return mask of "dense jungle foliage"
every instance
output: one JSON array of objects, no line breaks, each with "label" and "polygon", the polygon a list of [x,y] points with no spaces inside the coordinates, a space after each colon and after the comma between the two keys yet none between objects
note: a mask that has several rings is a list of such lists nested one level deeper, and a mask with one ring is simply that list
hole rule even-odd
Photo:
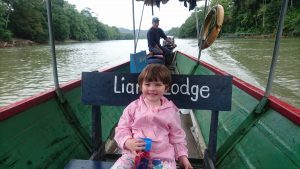
[{"label": "dense jungle foliage", "polygon": [[[275,34],[277,26],[281,2],[283,0],[210,0],[211,7],[218,3],[224,6],[225,14],[224,23],[222,29],[222,34],[229,33],[245,33],[257,35],[269,35]],[[133,39],[132,33],[120,33],[118,28],[106,25],[93,16],[91,9],[87,8],[78,13],[75,6],[70,4],[64,0],[52,0],[52,14],[55,39],[59,41],[72,40],[84,41],[85,40],[104,40]],[[47,15],[45,0],[0,0],[0,41],[9,41],[13,38],[21,38],[31,40],[37,42],[44,42],[48,41]],[[289,4],[285,20],[284,35],[289,36],[300,36],[300,0],[289,0]],[[169,35],[173,35],[182,38],[193,38],[197,36],[195,11],[185,22],[180,28],[173,28],[169,31]],[[204,19],[204,7],[198,9],[197,16],[200,25]]]},{"label": "dense jungle foliage", "polygon": [[[47,15],[46,4],[45,0],[0,0],[0,41],[10,41],[12,37],[26,39],[38,42],[44,42],[48,41]],[[52,15],[55,39],[59,41],[70,40],[76,40],[80,41],[87,40],[105,40],[128,39],[132,39],[132,34],[121,34],[117,28],[108,26],[103,23],[99,22],[97,18],[92,16],[92,11],[89,9],[85,9],[80,12],[78,12],[75,6],[70,4],[64,0],[52,0]]]},{"label": "dense jungle foliage", "polygon": [[[278,20],[280,12],[281,0],[211,0],[211,7],[217,4],[221,4],[224,8],[225,13],[223,26],[222,29],[222,33],[251,34],[256,35],[274,35],[276,31],[277,27]],[[300,36],[300,0],[289,0],[288,7],[285,19],[284,30],[283,34],[286,36]],[[196,37],[197,33],[196,28],[196,17],[194,12],[180,28],[174,28],[170,30],[169,34],[174,35],[180,38],[189,38]],[[197,14],[200,25],[202,23],[203,19],[204,8],[199,8]]]}]

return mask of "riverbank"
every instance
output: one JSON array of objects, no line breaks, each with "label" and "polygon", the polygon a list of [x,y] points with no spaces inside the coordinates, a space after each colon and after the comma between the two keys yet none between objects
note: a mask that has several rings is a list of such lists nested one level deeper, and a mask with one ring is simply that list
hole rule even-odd
[{"label": "riverbank", "polygon": [[[13,38],[11,42],[0,41],[0,48],[8,48],[12,47],[29,46],[38,45],[42,43],[38,43],[30,40],[17,38]],[[68,40],[64,41],[59,41],[55,42],[58,44],[67,43],[78,43],[81,41],[71,40]]]},{"label": "riverbank", "polygon": [[23,46],[31,46],[37,44],[39,44],[35,42],[30,40],[29,40],[17,38],[13,38],[11,42],[0,41],[0,48],[14,47]]},{"label": "riverbank", "polygon": [[[274,38],[275,36],[275,34],[263,34],[247,33],[222,33],[220,37],[223,38],[242,38],[257,39],[263,39]],[[281,36],[284,37],[286,36]]]}]

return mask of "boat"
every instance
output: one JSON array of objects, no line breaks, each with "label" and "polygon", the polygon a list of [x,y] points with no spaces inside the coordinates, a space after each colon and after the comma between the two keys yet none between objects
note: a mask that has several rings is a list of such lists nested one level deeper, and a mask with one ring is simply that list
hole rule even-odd
[{"label": "boat", "polygon": [[[270,94],[268,88],[264,91],[214,66],[182,52],[175,51],[173,71],[181,75],[211,76],[230,77],[230,87],[231,91],[230,110],[222,111],[191,109],[183,109],[191,120],[190,130],[197,147],[189,150],[198,152],[198,156],[189,159],[194,168],[242,169],[242,168],[283,169],[300,168],[300,109],[289,104]],[[0,109],[0,168],[6,169],[69,168],[83,168],[87,169],[96,168],[109,168],[120,155],[116,153],[113,143],[114,128],[125,106],[114,106],[86,105],[82,99],[83,91],[83,79],[74,80],[60,86],[55,78],[56,68],[54,63],[54,74],[55,88],[1,108]],[[118,65],[99,69],[97,73],[130,74],[133,65],[132,60]],[[49,34],[51,35],[51,1],[47,0],[49,27]],[[282,14],[285,8],[288,1],[282,0]],[[54,38],[50,35],[50,44],[54,47]],[[280,41],[280,25],[276,41]],[[282,24],[284,14],[278,22]],[[55,51],[52,58],[55,63]],[[270,73],[270,84],[272,81],[272,74]]]}]

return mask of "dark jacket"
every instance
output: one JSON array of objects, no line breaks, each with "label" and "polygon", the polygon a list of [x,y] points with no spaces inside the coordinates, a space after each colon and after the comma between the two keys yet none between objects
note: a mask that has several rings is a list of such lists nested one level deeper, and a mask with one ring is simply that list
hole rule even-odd
[{"label": "dark jacket", "polygon": [[154,28],[152,27],[148,30],[147,35],[148,45],[149,49],[154,48],[156,44],[157,45],[160,47],[161,47],[160,42],[160,38],[166,39],[167,37],[164,32],[161,28]]}]

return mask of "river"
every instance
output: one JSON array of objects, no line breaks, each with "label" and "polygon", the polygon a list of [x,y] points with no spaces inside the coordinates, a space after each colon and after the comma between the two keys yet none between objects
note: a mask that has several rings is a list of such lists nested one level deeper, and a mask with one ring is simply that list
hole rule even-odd
[{"label": "river", "polygon": [[[39,45],[33,46],[6,48],[0,49],[0,107],[7,105],[47,90],[54,87],[52,71],[51,51],[49,45]],[[274,39],[219,39],[209,48],[203,51],[201,55],[201,60],[209,63],[262,89],[266,87],[273,51]],[[92,71],[98,68],[112,66],[129,60],[129,54],[133,52],[133,40],[122,40],[120,41],[114,41],[92,42],[64,44],[56,44],[56,51],[58,66],[59,82],[64,83],[75,79],[79,79],[82,71]],[[282,39],[281,43],[280,54],[276,69],[272,90],[272,94],[289,103],[299,108],[300,104],[300,39]],[[176,39],[177,48],[175,49],[196,57],[198,56],[197,39]],[[142,39],[138,44],[137,51],[144,50],[147,46],[146,40]]]}]

